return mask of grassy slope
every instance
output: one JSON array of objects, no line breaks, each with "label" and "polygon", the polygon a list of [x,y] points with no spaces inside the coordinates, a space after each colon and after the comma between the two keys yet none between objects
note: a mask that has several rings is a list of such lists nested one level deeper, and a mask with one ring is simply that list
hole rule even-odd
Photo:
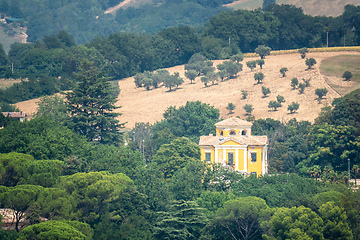
[{"label": "grassy slope", "polygon": [[341,78],[345,71],[349,71],[353,74],[353,78],[351,79],[354,84],[350,88],[346,88],[342,86],[337,86],[330,82],[330,85],[332,87],[338,92],[343,95],[360,87],[360,55],[340,55],[338,56],[331,57],[322,61],[320,67],[321,73],[328,77],[329,77],[329,81],[334,78]]},{"label": "grassy slope", "polygon": [[[333,88],[342,89],[347,92],[354,88],[354,81],[347,82],[338,77],[325,76],[320,69],[320,62],[335,59],[341,59],[341,55],[352,55],[360,59],[360,52],[310,52],[307,57],[314,57],[318,62],[313,69],[307,70],[303,60],[298,53],[288,51],[288,55],[277,52],[265,58],[265,64],[262,70],[258,68],[252,71],[246,67],[246,62],[259,58],[255,56],[249,56],[242,62],[244,68],[237,78],[206,87],[201,82],[199,78],[192,84],[185,78],[185,82],[178,90],[170,92],[164,87],[147,91],[142,88],[136,88],[132,77],[119,81],[120,93],[117,105],[123,107],[117,110],[123,115],[118,119],[122,122],[127,122],[126,127],[131,128],[138,122],[148,122],[153,123],[162,119],[163,112],[170,106],[182,106],[188,101],[199,101],[213,105],[220,110],[222,119],[232,116],[246,117],[243,108],[244,104],[252,104],[255,109],[253,113],[256,118],[271,118],[286,121],[294,117],[300,120],[306,120],[313,121],[318,115],[323,104],[332,104],[333,99],[341,96]],[[304,94],[299,94],[298,89],[292,90],[290,83],[293,77],[298,77],[300,83],[304,79],[311,79],[310,87],[306,89]],[[286,101],[278,111],[269,111],[268,104],[270,100],[276,100],[277,95],[283,95]],[[36,110],[36,99],[16,104],[18,108],[30,114]],[[330,91],[320,105],[316,99],[315,89],[325,87]],[[289,114],[286,107],[293,102],[297,102],[301,105],[299,111],[294,114]],[[253,73],[263,71],[265,78],[262,84],[255,84]],[[184,75],[184,65],[168,68],[170,73],[179,72],[182,78]],[[272,89],[269,97],[263,98],[261,91],[262,85]],[[226,107],[231,101],[236,107],[234,114],[228,114]],[[284,79],[278,70],[285,66],[289,69]],[[349,64],[355,68],[346,68],[353,72],[360,67],[356,65],[356,58]],[[248,90],[248,98],[243,100],[241,90]],[[214,61],[214,67],[222,61],[220,60]],[[337,61],[331,61],[330,65],[338,65]],[[347,60],[354,57],[346,57]]]}]

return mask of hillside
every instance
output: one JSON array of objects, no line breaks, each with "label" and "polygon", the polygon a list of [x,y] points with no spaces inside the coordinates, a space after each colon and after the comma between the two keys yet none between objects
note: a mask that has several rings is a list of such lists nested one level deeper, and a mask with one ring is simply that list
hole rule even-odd
[{"label": "hillside", "polygon": [[[344,10],[344,6],[348,4],[352,4],[356,6],[360,5],[360,2],[357,0],[277,0],[276,3],[279,4],[289,4],[294,5],[303,9],[305,14],[308,14],[314,16],[337,16],[342,14]],[[257,8],[262,7],[263,1],[261,0],[239,0],[225,6],[236,9],[242,9],[253,10]]]},{"label": "hillside", "polygon": [[[330,105],[334,99],[341,96],[328,85],[345,87],[350,89],[355,83],[351,82],[344,82],[343,79],[335,77],[328,77],[321,74],[319,69],[321,61],[330,57],[347,54],[360,56],[360,53],[354,52],[329,52],[325,53],[310,53],[306,56],[316,58],[317,63],[313,69],[307,71],[304,61],[299,54],[292,54],[272,56],[267,56],[262,71],[265,76],[262,84],[256,84],[254,77],[254,73],[260,71],[259,67],[252,71],[246,67],[246,62],[258,58],[245,58],[242,64],[245,65],[242,72],[238,74],[238,77],[206,88],[200,81],[200,78],[196,79],[195,84],[190,84],[190,81],[184,78],[185,82],[180,88],[175,91],[170,92],[164,87],[147,91],[143,88],[136,88],[132,77],[119,81],[121,91],[119,96],[117,105],[122,107],[116,111],[123,114],[118,120],[126,123],[126,128],[132,128],[136,122],[147,122],[154,123],[162,119],[162,115],[167,108],[171,106],[182,106],[188,101],[199,101],[213,105],[220,110],[221,118],[226,118],[232,116],[238,116],[242,118],[246,118],[245,111],[242,107],[246,104],[252,104],[254,108],[253,114],[256,119],[261,118],[271,118],[286,121],[296,117],[299,120],[304,120],[313,121],[318,115],[324,105]],[[300,83],[304,77],[305,80],[311,78],[310,87],[306,88],[304,94],[299,94],[299,90],[292,90],[290,82],[293,77],[298,78]],[[19,109],[30,114],[36,111],[36,102],[39,101],[35,99],[15,104]],[[276,100],[277,95],[284,96],[286,101],[278,111],[269,111],[268,104],[270,100]],[[328,93],[320,105],[316,99],[315,88],[328,88]],[[290,114],[286,107],[293,102],[297,102],[301,105],[299,109],[295,114]],[[170,73],[179,72],[180,76],[184,77],[184,65],[168,68]],[[270,88],[271,92],[269,96],[265,98],[262,97],[261,88],[263,86]],[[231,101],[236,107],[234,114],[229,115],[226,107]],[[241,99],[241,90],[248,90],[248,96],[246,100]],[[284,79],[279,71],[283,67],[287,67],[288,71]],[[214,61],[214,66],[222,62],[222,60]]]},{"label": "hillside", "polygon": [[[304,13],[314,16],[337,16],[342,14],[344,10],[344,6],[348,4],[352,4],[356,6],[360,5],[360,2],[357,0],[277,0],[276,3],[279,4],[289,4],[294,5],[297,7],[301,7],[304,11]],[[235,9],[240,9],[253,10],[257,8],[262,7],[263,0],[238,0],[224,6]],[[148,4],[152,0],[126,0],[117,6],[109,9],[104,13],[110,13],[115,14],[115,11],[121,8],[136,7],[143,4]]]},{"label": "hillside", "polygon": [[[246,104],[252,104],[255,109],[253,113],[256,119],[261,118],[271,118],[285,121],[294,118],[301,120],[313,121],[318,115],[322,107],[326,104],[331,104],[334,98],[341,97],[326,82],[329,78],[321,75],[319,68],[321,60],[325,59],[332,56],[341,55],[346,53],[333,52],[335,53],[310,53],[307,57],[313,57],[318,62],[313,69],[307,71],[304,61],[299,54],[292,54],[276,56],[268,56],[265,60],[265,64],[262,71],[265,76],[263,84],[255,84],[254,73],[260,70],[258,68],[252,71],[245,66],[237,79],[233,79],[205,88],[198,78],[195,84],[190,84],[190,81],[186,79],[184,84],[177,90],[169,93],[164,87],[158,89],[147,91],[142,88],[136,88],[132,77],[119,82],[121,91],[118,104],[123,107],[118,111],[123,113],[120,120],[127,123],[126,127],[133,127],[136,122],[148,122],[153,123],[162,119],[163,112],[170,106],[179,106],[183,105],[188,101],[199,101],[213,105],[221,111],[221,118],[233,116],[246,117],[243,107]],[[306,89],[304,94],[299,94],[298,90],[291,90],[290,82],[293,77],[298,77],[300,83],[302,78],[308,79],[311,78],[310,87]],[[277,95],[283,95],[286,101],[278,111],[269,111],[268,106],[269,101],[276,100]],[[316,99],[315,89],[325,87],[328,89],[328,94],[320,105]],[[293,102],[298,102],[301,106],[296,114],[289,114],[287,110],[287,105]],[[339,78],[331,78],[333,84],[348,86],[354,84],[350,82],[345,82]],[[184,78],[184,65],[167,69],[172,73],[177,71]],[[271,93],[269,97],[263,98],[261,91],[262,86],[270,87]],[[234,114],[228,116],[228,111],[226,107],[231,101],[236,107]],[[281,77],[279,70],[283,67],[288,67],[288,71],[285,78]],[[244,100],[241,99],[241,90],[248,90],[248,97]],[[244,58],[243,65],[248,61],[257,58]],[[215,61],[213,66],[215,66],[222,61]]]}]

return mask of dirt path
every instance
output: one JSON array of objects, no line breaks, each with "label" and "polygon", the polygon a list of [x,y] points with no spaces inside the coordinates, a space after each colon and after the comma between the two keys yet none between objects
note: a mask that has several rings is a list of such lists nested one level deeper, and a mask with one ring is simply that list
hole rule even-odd
[{"label": "dirt path", "polygon": [[113,7],[108,9],[103,13],[108,14],[116,14],[116,11],[127,4],[131,2],[137,1],[135,0],[124,0],[124,1]]}]

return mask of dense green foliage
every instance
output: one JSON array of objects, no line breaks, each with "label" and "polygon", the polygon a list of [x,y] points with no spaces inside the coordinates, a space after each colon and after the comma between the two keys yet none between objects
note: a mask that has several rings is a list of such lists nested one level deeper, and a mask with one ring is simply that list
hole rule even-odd
[{"label": "dense green foliage", "polygon": [[24,19],[27,23],[29,39],[32,43],[48,35],[55,34],[60,29],[66,29],[69,33],[75,37],[77,43],[82,44],[90,41],[97,36],[107,36],[112,33],[121,31],[132,32],[156,32],[168,27],[180,25],[190,25],[195,26],[203,24],[207,19],[221,11],[226,10],[221,4],[233,2],[233,0],[223,0],[213,1],[203,0],[167,1],[155,0],[145,5],[134,7],[130,7],[125,9],[121,8],[113,15],[103,13],[109,8],[123,2],[123,0],[101,0],[87,1],[80,3],[73,0],[48,2],[43,0],[35,1],[28,1],[6,0],[0,5],[0,12],[9,16]]},{"label": "dense green foliage", "polygon": [[[359,90],[335,100],[332,105],[324,108],[315,123],[293,119],[285,123],[271,119],[253,119],[252,135],[268,135],[269,176],[246,176],[229,168],[200,161],[199,136],[214,133],[214,124],[219,121],[219,111],[210,105],[199,102],[188,102],[183,106],[171,106],[164,113],[164,120],[154,124],[138,123],[127,133],[119,136],[113,114],[115,96],[106,77],[117,79],[135,75],[135,85],[150,90],[163,84],[172,90],[179,85],[179,75],[156,69],[186,63],[187,78],[193,81],[199,76],[214,84],[219,77],[223,81],[236,75],[242,68],[243,52],[254,51],[261,45],[276,49],[283,49],[322,46],[325,42],[323,28],[329,31],[331,46],[343,44],[341,37],[346,33],[348,44],[359,44],[358,7],[349,5],[342,16],[334,18],[306,16],[300,9],[287,5],[271,5],[272,1],[264,1],[265,12],[240,10],[223,12],[211,18],[203,28],[196,29],[188,26],[166,28],[155,34],[113,33],[106,37],[112,31],[106,23],[111,21],[114,31],[125,25],[131,29],[136,21],[140,30],[144,25],[143,15],[148,23],[152,17],[166,19],[167,14],[177,20],[185,12],[206,9],[208,16],[221,9],[220,5],[229,2],[220,0],[168,1],[159,7],[149,6],[119,11],[115,17],[103,14],[103,10],[121,1],[50,1],[32,1],[32,5],[27,1],[6,0],[0,3],[0,10],[18,17],[26,19],[33,44],[14,44],[7,56],[0,48],[0,75],[7,77],[21,77],[24,81],[0,92],[1,110],[11,109],[9,103],[74,88],[65,101],[60,97],[46,97],[41,99],[38,112],[33,119],[21,123],[0,115],[0,160],[0,207],[16,210],[15,227],[21,233],[0,231],[0,238],[13,239],[185,239],[360,239],[360,204],[359,191],[347,188],[349,178],[343,173],[349,166],[355,179],[359,171],[360,159]],[[95,18],[98,36],[83,47],[75,43],[88,42],[94,35],[86,34]],[[214,74],[215,67],[207,59],[231,58],[218,66],[219,75]],[[268,106],[276,110],[285,101],[280,95],[273,101]],[[168,7],[178,10],[160,16],[158,9]],[[287,106],[291,114],[300,107],[294,102]],[[252,105],[244,105],[249,115],[253,110]],[[266,52],[257,52],[266,57],[269,48],[261,47]],[[108,120],[113,127],[99,126]],[[31,14],[30,7],[38,11],[36,16]],[[294,90],[299,83],[295,80],[291,82]],[[22,219],[30,226],[21,228]],[[74,38],[64,31],[56,32],[58,28],[67,30]],[[187,21],[196,14],[188,14]],[[51,13],[58,16],[50,20]],[[9,70],[12,62],[15,71]],[[123,20],[119,27],[114,25]],[[34,40],[43,37],[42,42]],[[53,20],[60,24],[55,27]],[[127,24],[127,18],[133,21]]]},{"label": "dense green foliage", "polygon": [[78,240],[82,239],[84,240],[92,238],[92,230],[88,224],[78,222],[77,224],[82,225],[83,228],[88,228],[91,234],[87,236],[79,229],[76,227],[72,226],[72,222],[49,221],[36,224],[32,225],[28,227],[21,231],[19,239],[21,240],[40,239],[46,240],[47,239],[74,239]]},{"label": "dense green foliage", "polygon": [[[273,239],[277,237],[296,239],[300,236],[321,239],[332,239],[336,236],[341,236],[345,239],[358,239],[360,231],[358,193],[350,190],[340,183],[342,177],[333,178],[334,171],[328,170],[330,165],[336,170],[342,171],[347,164],[336,160],[351,157],[352,164],[359,164],[358,136],[354,135],[355,127],[324,124],[317,120],[317,124],[292,120],[285,124],[271,119],[255,120],[252,130],[254,135],[269,135],[269,164],[272,172],[297,172],[305,176],[294,174],[265,175],[258,178],[251,176],[245,178],[242,174],[218,165],[210,166],[200,161],[200,152],[197,144],[184,137],[175,139],[174,134],[187,135],[193,139],[204,134],[208,122],[212,125],[218,120],[218,111],[210,106],[199,102],[189,102],[184,107],[168,109],[164,114],[165,120],[154,125],[138,124],[129,137],[128,147],[118,147],[89,142],[79,137],[76,146],[70,147],[66,156],[54,150],[53,155],[40,155],[30,151],[34,156],[14,152],[0,155],[0,172],[1,182],[0,205],[19,211],[17,222],[25,218],[31,226],[20,229],[20,239],[49,239],[66,239],[67,234],[83,239],[134,239],[233,239],[234,235],[242,239]],[[66,127],[68,117],[55,124],[53,112],[43,111],[54,103],[62,113],[61,101],[45,101],[57,99],[44,99],[44,104],[39,110],[44,112],[32,120],[22,123],[14,122],[1,129],[1,134],[31,126],[32,138],[36,139],[36,132],[56,131],[59,127],[71,137],[78,136]],[[25,140],[19,148],[6,142],[8,151],[24,151],[33,142]],[[205,125],[199,129],[186,124],[188,119],[198,119],[198,127],[202,121]],[[53,149],[59,149],[60,142],[50,141],[47,146]],[[22,132],[11,135],[16,139],[26,139]],[[332,142],[321,138],[328,135],[335,136]],[[330,158],[322,151],[325,147],[334,158]],[[307,178],[308,173],[311,177],[322,177],[323,181]],[[52,221],[42,222],[40,217],[45,217]],[[345,97],[352,99],[357,94],[353,93]],[[318,171],[312,167],[315,163],[319,165]],[[68,145],[69,141],[63,141],[61,145]],[[63,238],[57,235],[61,230]],[[45,158],[58,160],[40,160]]]},{"label": "dense green foliage", "polygon": [[178,137],[187,137],[191,139],[197,139],[203,135],[207,135],[215,130],[214,124],[218,121],[219,115],[220,115],[218,110],[211,106],[198,101],[196,102],[187,102],[186,105],[178,108],[174,107],[170,107],[165,111],[163,115],[165,120],[157,123],[154,127],[157,129],[169,129],[173,134]]}]

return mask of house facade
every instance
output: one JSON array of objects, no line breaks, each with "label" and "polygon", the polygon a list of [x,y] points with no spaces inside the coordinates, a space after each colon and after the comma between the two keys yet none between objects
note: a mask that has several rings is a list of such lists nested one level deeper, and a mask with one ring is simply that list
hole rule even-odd
[{"label": "house facade", "polygon": [[199,144],[201,151],[201,159],[207,162],[223,164],[224,166],[228,166],[234,169],[234,170],[248,174],[256,174],[257,176],[262,175],[268,172],[267,153],[268,140],[266,136],[253,136],[251,132],[252,123],[248,122],[236,117],[232,117],[223,121],[216,123],[216,137],[212,133],[208,136],[201,136]]}]

